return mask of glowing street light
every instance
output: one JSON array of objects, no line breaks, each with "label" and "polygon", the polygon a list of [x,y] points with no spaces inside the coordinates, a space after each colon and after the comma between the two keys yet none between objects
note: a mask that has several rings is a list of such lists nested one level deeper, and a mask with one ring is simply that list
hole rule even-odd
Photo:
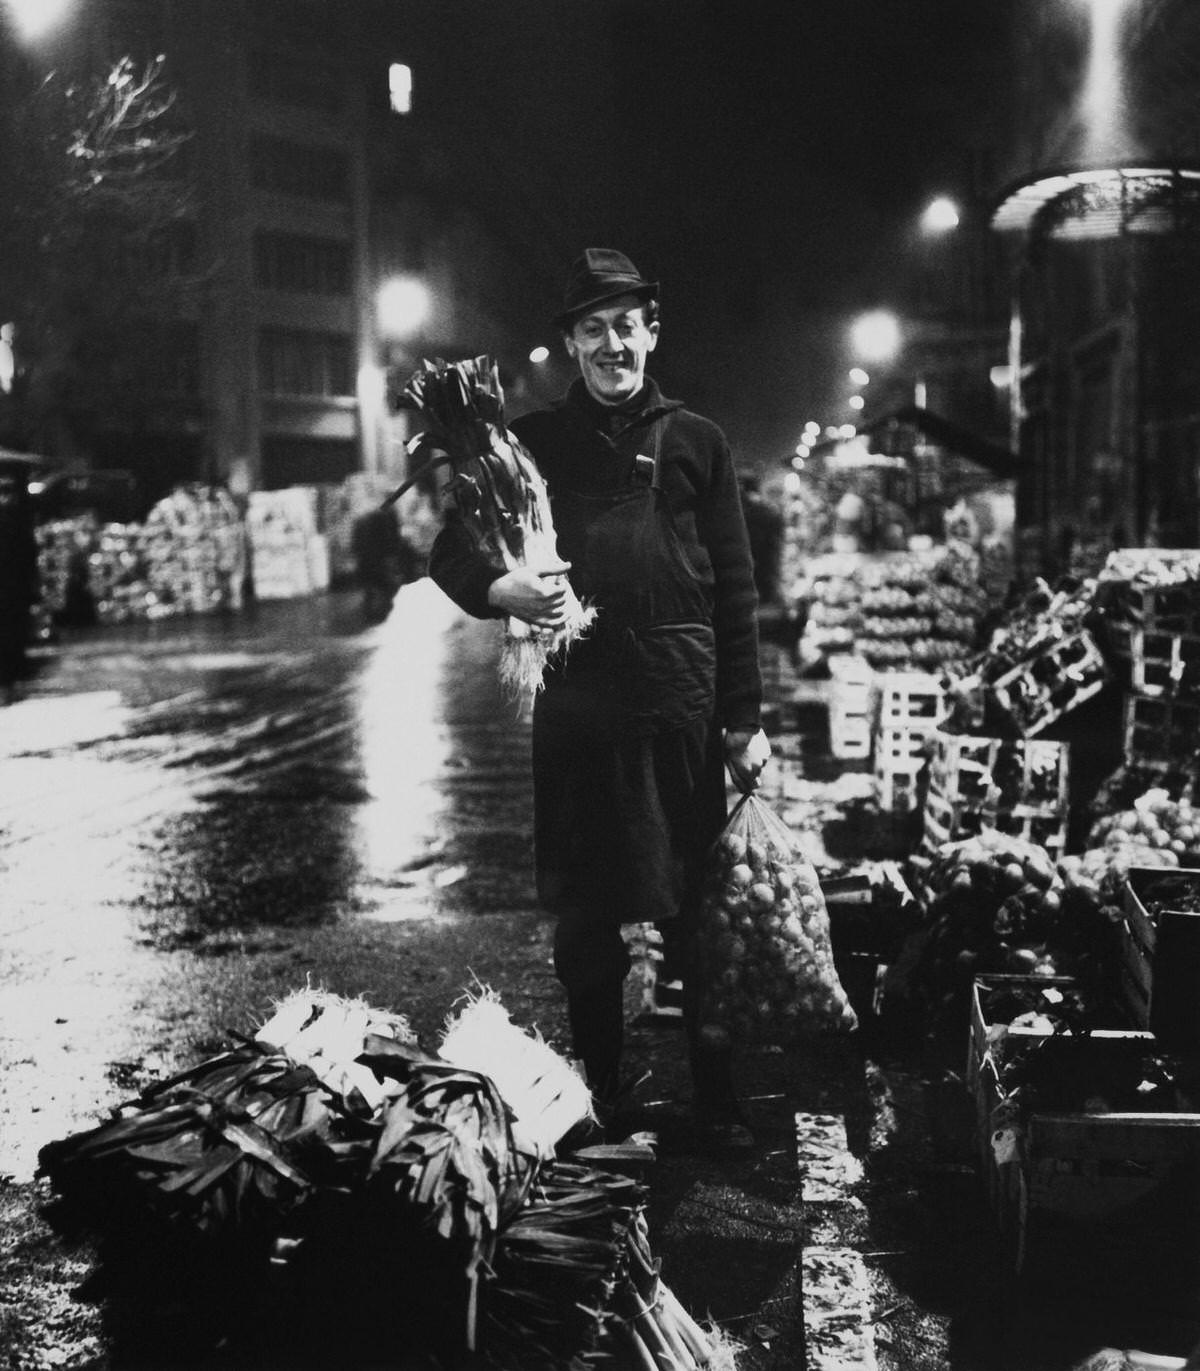
[{"label": "glowing street light", "polygon": [[7,6],[23,38],[29,41],[35,41],[45,36],[65,18],[71,7],[73,0],[6,0]]},{"label": "glowing street light", "polygon": [[951,231],[959,225],[960,221],[959,209],[953,200],[944,196],[936,198],[929,203],[921,217],[921,227],[926,233],[937,234]]},{"label": "glowing street light", "polygon": [[850,396],[847,402],[850,408],[860,412],[864,408],[865,402],[864,397],[857,393]]},{"label": "glowing street light", "polygon": [[397,277],[386,281],[379,290],[377,297],[378,321],[381,332],[387,337],[398,338],[409,336],[417,331],[428,317],[431,309],[431,297],[424,283],[413,277]]},{"label": "glowing street light", "polygon": [[850,380],[855,386],[862,387],[867,385],[870,379],[869,374],[862,368],[857,366],[850,369],[848,374]]},{"label": "glowing street light", "polygon": [[529,354],[529,361],[535,365],[541,365],[548,361],[550,354],[549,348],[545,346],[536,346]]},{"label": "glowing street light", "polygon": [[881,363],[891,360],[899,350],[901,340],[899,323],[894,315],[884,310],[875,310],[861,316],[852,324],[851,335],[852,345],[856,354],[865,361]]}]

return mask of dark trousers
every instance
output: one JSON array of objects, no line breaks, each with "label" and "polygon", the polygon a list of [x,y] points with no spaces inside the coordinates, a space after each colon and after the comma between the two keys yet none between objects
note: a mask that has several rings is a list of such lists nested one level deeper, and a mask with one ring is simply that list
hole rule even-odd
[{"label": "dark trousers", "polygon": [[[556,924],[554,944],[554,969],[566,992],[568,1022],[575,1051],[583,1065],[589,1086],[599,1102],[611,1102],[619,1087],[619,1070],[624,1041],[624,981],[632,962],[618,924],[602,922],[578,913],[563,913]],[[694,967],[695,950],[688,921],[678,918],[659,924],[664,940],[663,973],[681,978],[683,986],[683,1010],[695,1104],[702,1113],[725,1114],[735,1111],[731,1050],[711,1044],[702,1035],[697,1011],[698,987]]]}]

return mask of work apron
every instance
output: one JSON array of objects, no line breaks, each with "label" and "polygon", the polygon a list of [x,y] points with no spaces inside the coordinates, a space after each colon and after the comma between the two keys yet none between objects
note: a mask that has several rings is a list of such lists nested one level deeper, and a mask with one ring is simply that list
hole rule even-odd
[{"label": "work apron", "polygon": [[535,702],[533,728],[536,863],[540,901],[559,918],[555,965],[567,985],[624,973],[621,923],[670,920],[696,895],[703,853],[719,831],[725,810],[722,739],[714,726],[716,661],[711,591],[690,563],[660,486],[660,457],[667,415],[651,429],[652,458],[639,458],[633,484],[602,496],[557,491],[552,500],[560,553],[572,563],[571,582],[582,600],[598,606],[596,625],[552,672]]}]

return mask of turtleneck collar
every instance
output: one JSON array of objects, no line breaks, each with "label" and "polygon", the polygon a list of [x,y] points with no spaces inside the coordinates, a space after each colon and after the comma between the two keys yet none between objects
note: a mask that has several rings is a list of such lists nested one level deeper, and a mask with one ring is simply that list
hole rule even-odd
[{"label": "turtleneck collar", "polygon": [[633,425],[643,416],[678,407],[676,402],[665,400],[654,380],[646,376],[640,390],[632,397],[618,405],[607,405],[595,400],[580,377],[570,385],[565,402],[583,411],[601,432],[613,435]]}]

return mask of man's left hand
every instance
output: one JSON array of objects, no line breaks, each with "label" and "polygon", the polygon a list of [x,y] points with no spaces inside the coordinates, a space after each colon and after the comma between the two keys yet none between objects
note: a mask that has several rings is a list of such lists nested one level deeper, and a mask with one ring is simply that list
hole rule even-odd
[{"label": "man's left hand", "polygon": [[764,731],[760,727],[757,731],[729,730],[725,736],[725,761],[734,783],[744,795],[758,788],[761,774],[771,755],[771,745]]}]

